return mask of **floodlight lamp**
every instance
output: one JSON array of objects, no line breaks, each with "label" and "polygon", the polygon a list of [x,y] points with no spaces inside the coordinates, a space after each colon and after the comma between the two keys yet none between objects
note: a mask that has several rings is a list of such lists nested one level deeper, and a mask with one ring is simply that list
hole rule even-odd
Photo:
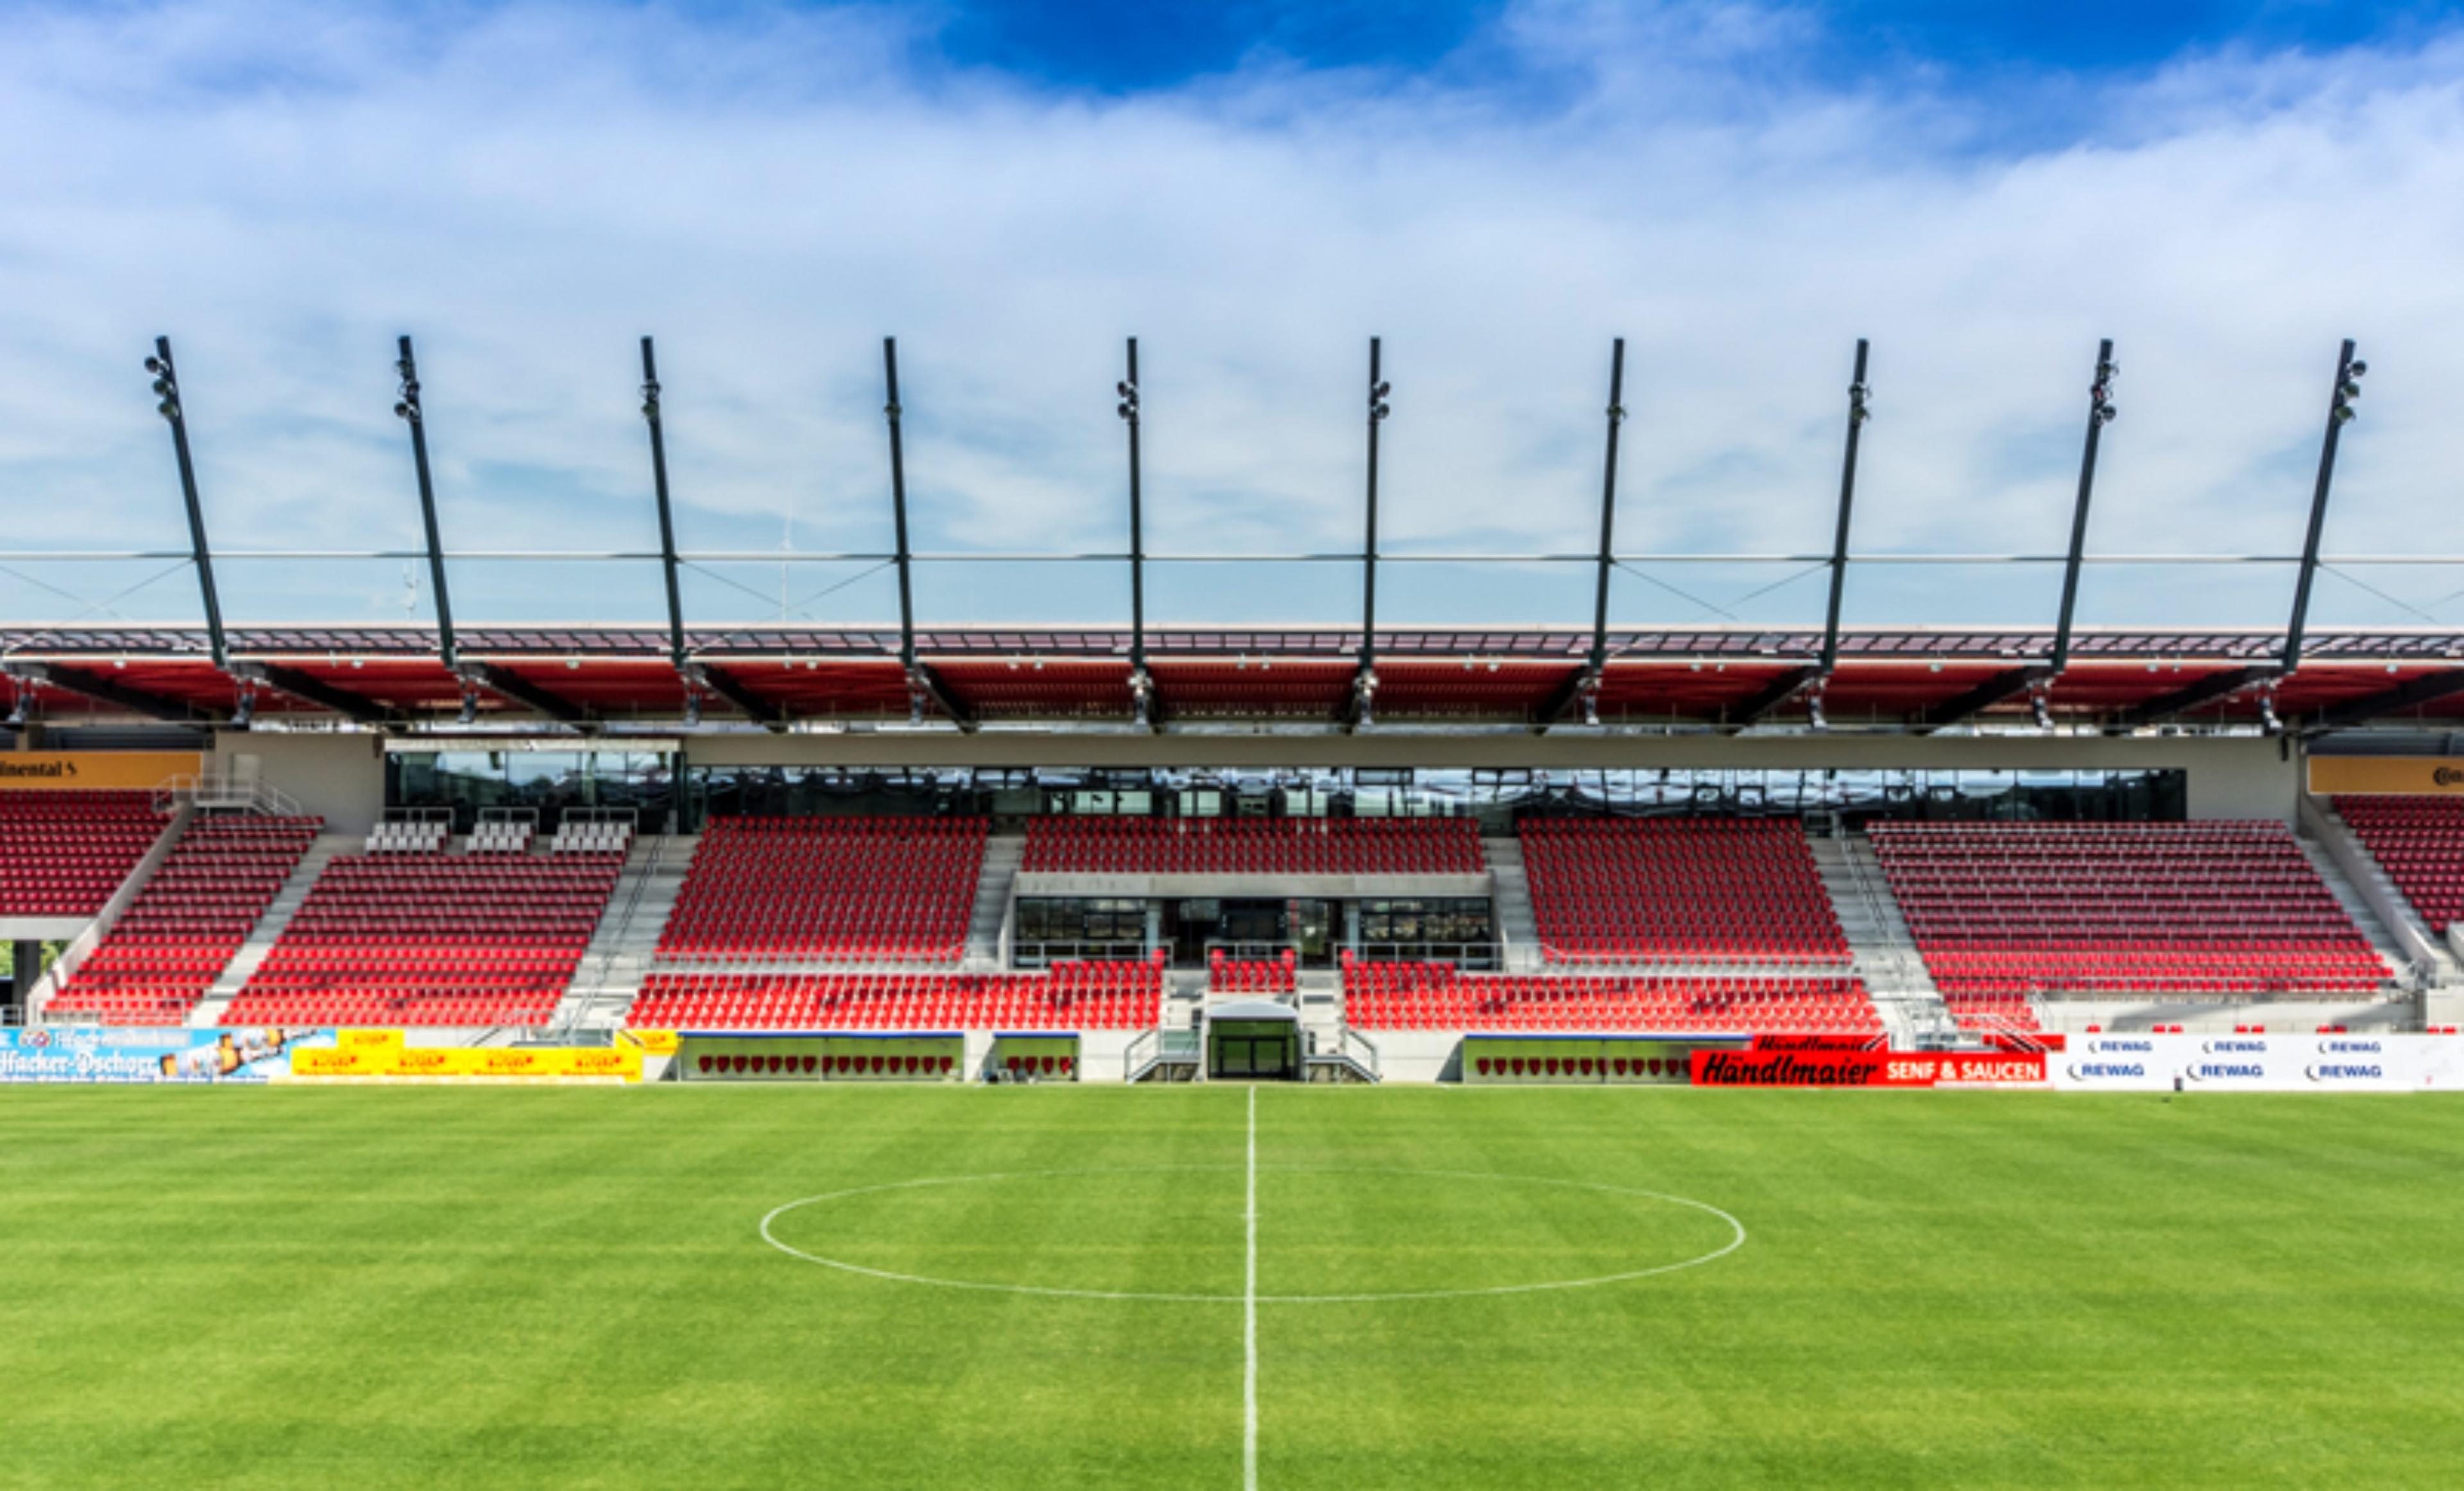
[{"label": "floodlight lamp", "polygon": [[409,419],[412,414],[412,406],[407,401],[398,401],[393,408],[393,412],[399,418]]},{"label": "floodlight lamp", "polygon": [[160,397],[166,397],[174,391],[174,387],[169,378],[165,376],[155,379],[151,386],[151,389]]},{"label": "floodlight lamp", "polygon": [[457,723],[466,726],[474,723],[478,713],[479,701],[476,690],[466,682],[462,688]]},{"label": "floodlight lamp", "polygon": [[2030,702],[2035,726],[2040,732],[2051,733],[2055,727],[2050,709],[2048,697],[2042,690],[2031,692]]},{"label": "floodlight lamp", "polygon": [[1829,724],[1821,694],[1817,692],[1809,696],[1807,701],[1810,727],[1816,731],[1827,731]]},{"label": "floodlight lamp", "polygon": [[2347,400],[2358,398],[2363,390],[2357,382],[2347,381],[2341,384],[2338,390],[2341,396]]},{"label": "floodlight lamp", "polygon": [[2261,694],[2258,700],[2258,705],[2262,729],[2269,734],[2281,733],[2282,724],[2274,705],[2274,697],[2271,691]]},{"label": "floodlight lamp", "polygon": [[254,694],[253,689],[242,688],[237,695],[235,706],[230,722],[231,728],[246,729],[252,722],[254,704]]},{"label": "floodlight lamp", "polygon": [[2368,368],[2367,362],[2356,358],[2349,366],[2347,369],[2347,375],[2353,379],[2359,379],[2366,376]]},{"label": "floodlight lamp", "polygon": [[1124,380],[1116,383],[1116,392],[1122,399],[1130,399],[1134,396],[1135,390],[1133,385]]},{"label": "floodlight lamp", "polygon": [[1606,411],[1607,417],[1613,422],[1621,423],[1627,416],[1627,411],[1623,405],[1610,405]]},{"label": "floodlight lamp", "polygon": [[1374,385],[1371,394],[1373,401],[1381,401],[1387,398],[1391,392],[1391,382],[1381,381]]},{"label": "floodlight lamp", "polygon": [[2356,412],[2349,405],[2340,402],[2334,407],[2333,417],[2336,423],[2341,424],[2347,423],[2356,417]]},{"label": "floodlight lamp", "polygon": [[176,420],[180,414],[180,408],[174,400],[166,398],[158,405],[158,412],[164,418]]},{"label": "floodlight lamp", "polygon": [[2118,408],[2110,403],[2100,403],[2095,410],[2096,417],[2101,424],[2108,424],[2118,417]]},{"label": "floodlight lamp", "polygon": [[2098,382],[2108,383],[2119,375],[2120,369],[2118,363],[2108,360],[2099,362],[2097,368]]},{"label": "floodlight lamp", "polygon": [[1134,407],[1132,403],[1124,401],[1115,406],[1118,416],[1126,419],[1134,417]]},{"label": "floodlight lamp", "polygon": [[1371,406],[1371,419],[1377,421],[1382,421],[1388,417],[1391,412],[1389,406],[1383,403],[1377,403]]},{"label": "floodlight lamp", "polygon": [[166,374],[169,370],[168,366],[158,356],[149,356],[143,361],[144,371],[158,375]]}]

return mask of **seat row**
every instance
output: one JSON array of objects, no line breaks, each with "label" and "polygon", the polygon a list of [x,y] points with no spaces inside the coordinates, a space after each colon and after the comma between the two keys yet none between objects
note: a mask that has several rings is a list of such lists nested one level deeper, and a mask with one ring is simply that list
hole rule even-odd
[{"label": "seat row", "polygon": [[1517,826],[1539,939],[1550,961],[1561,963],[1746,962],[1806,966],[1842,966],[1850,951],[1800,823],[1794,821],[1677,817],[1631,819],[1525,817]]},{"label": "seat row", "polygon": [[2340,795],[2334,799],[2336,811],[2433,932],[2442,934],[2464,918],[2464,797]]},{"label": "seat row", "polygon": [[233,957],[314,841],[322,822],[317,817],[266,817],[215,814],[194,818],[137,897],[46,1009],[53,1019],[89,1018],[101,1023],[180,1024]]},{"label": "seat row", "polygon": [[2229,820],[2220,822],[2113,824],[1874,824],[1869,831],[1875,853],[1938,988],[1949,995],[2150,992],[2225,997],[2280,991],[2365,992],[2386,982],[2386,967],[2280,821]]},{"label": "seat row", "polygon": [[1158,959],[1129,963],[1063,963],[1044,972],[868,975],[813,974],[750,975],[655,973],[646,980],[627,1017],[636,1028],[709,1030],[1089,1030],[1152,1028],[1160,1016],[1164,964]]},{"label": "seat row", "polygon": [[751,963],[800,960],[955,962],[961,954],[978,890],[989,821],[982,818],[883,817],[715,818],[700,842],[656,949],[661,959]]},{"label": "seat row", "polygon": [[1343,978],[1346,1021],[1365,1029],[1416,1031],[1742,1033],[1878,1035],[1884,1028],[1860,980],[1850,977],[1632,977],[1466,974],[1446,964],[1382,964],[1348,963]]},{"label": "seat row", "polygon": [[150,792],[137,791],[0,790],[0,917],[85,918],[97,914],[152,847],[165,821],[154,809]]}]

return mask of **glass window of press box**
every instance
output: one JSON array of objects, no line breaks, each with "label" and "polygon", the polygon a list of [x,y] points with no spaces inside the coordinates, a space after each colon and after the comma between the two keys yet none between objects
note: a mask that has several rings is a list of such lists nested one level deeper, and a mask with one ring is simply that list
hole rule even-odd
[{"label": "glass window of press box", "polygon": [[665,753],[603,750],[455,750],[391,754],[386,759],[386,803],[389,808],[446,808],[453,811],[455,833],[472,833],[481,809],[528,809],[537,812],[541,832],[552,831],[568,810],[631,809],[643,832],[665,832],[674,801],[672,759]]},{"label": "glass window of press box", "polygon": [[1530,814],[1838,816],[1843,820],[2176,821],[2187,817],[2187,773],[2181,770],[1740,770],[1668,768],[1573,771],[1529,769],[1285,769],[1268,773],[1081,768],[896,768],[690,766],[679,808],[683,831],[695,832],[713,815],[988,814],[1011,824],[1045,815],[1148,818],[1472,817],[1489,835],[1509,835],[1515,818]]}]

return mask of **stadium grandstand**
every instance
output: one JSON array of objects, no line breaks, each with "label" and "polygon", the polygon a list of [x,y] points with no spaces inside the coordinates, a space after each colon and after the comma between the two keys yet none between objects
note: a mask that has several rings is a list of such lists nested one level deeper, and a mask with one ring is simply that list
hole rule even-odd
[{"label": "stadium grandstand", "polygon": [[[1909,1050],[2009,1049],[2092,1030],[2442,1029],[2464,1009],[2464,772],[2444,763],[2464,710],[2464,631],[2309,626],[2336,444],[2365,369],[2343,347],[2292,612],[2278,624],[2183,632],[2080,624],[2076,614],[2099,432],[2111,414],[2109,344],[2097,363],[2072,533],[2058,612],[2044,627],[1869,629],[1841,622],[1858,441],[1867,397],[1859,347],[1825,620],[1801,628],[1612,625],[1615,397],[1589,628],[1392,626],[1377,619],[1375,452],[1386,393],[1372,372],[1369,513],[1357,626],[1148,626],[1131,386],[1132,609],[1126,623],[1025,628],[917,622],[901,467],[891,466],[899,623],[697,628],[682,611],[662,445],[651,442],[670,606],[666,626],[454,623],[407,340],[402,376],[438,613],[432,625],[227,626],[198,507],[189,503],[204,624],[14,626],[0,636],[15,696],[0,806],[0,916],[27,976],[11,1017],[39,1024],[401,1026],[442,1041],[604,1040],[622,1029],[948,1040],[914,1070],[1009,1071],[1003,1040],[1064,1037],[1078,1079],[1256,1075],[1389,1080],[1460,1077],[1469,1039],[1818,1036]],[[157,347],[167,419],[186,436],[166,343]]]}]

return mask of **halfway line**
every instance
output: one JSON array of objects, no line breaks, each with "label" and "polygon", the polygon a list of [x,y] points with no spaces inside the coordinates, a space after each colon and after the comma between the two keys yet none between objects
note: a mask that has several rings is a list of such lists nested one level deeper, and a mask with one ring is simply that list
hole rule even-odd
[{"label": "halfway line", "polygon": [[1256,1130],[1257,1086],[1250,1085],[1247,1111],[1246,1254],[1244,1299],[1244,1383],[1243,1480],[1244,1491],[1256,1491],[1258,1483],[1258,1341],[1257,1319],[1258,1284],[1257,1134]]}]

